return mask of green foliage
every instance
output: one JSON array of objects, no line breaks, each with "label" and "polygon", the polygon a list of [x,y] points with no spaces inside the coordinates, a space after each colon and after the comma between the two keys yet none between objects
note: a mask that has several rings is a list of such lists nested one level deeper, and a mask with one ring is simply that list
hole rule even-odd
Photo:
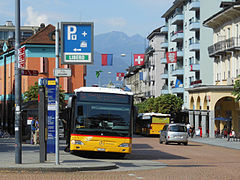
[{"label": "green foliage", "polygon": [[[27,90],[24,94],[24,102],[32,101],[37,100],[38,100],[38,93],[39,89],[38,82],[35,82],[34,86],[30,86],[28,92]],[[60,107],[59,107],[61,111],[64,108],[66,103],[65,103],[64,99],[65,95],[64,94],[64,90],[61,89],[61,86],[59,90],[59,95]]]},{"label": "green foliage", "polygon": [[150,98],[141,103],[137,104],[136,106],[138,107],[139,113],[153,112],[157,113],[172,114],[176,114],[180,112],[182,108],[183,102],[183,100],[175,95],[168,94],[166,95],[162,95],[156,98]]},{"label": "green foliage", "polygon": [[234,88],[232,93],[235,97],[235,100],[238,101],[240,100],[240,80],[236,80],[234,84]]}]

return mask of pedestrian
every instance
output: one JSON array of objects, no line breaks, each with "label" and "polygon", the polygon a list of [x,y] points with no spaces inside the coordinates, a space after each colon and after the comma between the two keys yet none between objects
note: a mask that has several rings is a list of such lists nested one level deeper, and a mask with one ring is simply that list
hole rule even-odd
[{"label": "pedestrian", "polygon": [[35,141],[35,133],[36,129],[36,125],[35,121],[36,123],[35,116],[31,122],[31,144],[35,144],[34,139]]},{"label": "pedestrian", "polygon": [[187,131],[189,137],[190,135],[190,130],[191,126],[188,122],[187,127]]},{"label": "pedestrian", "polygon": [[39,143],[39,121],[37,116],[35,119],[35,130],[34,143],[35,145]]}]

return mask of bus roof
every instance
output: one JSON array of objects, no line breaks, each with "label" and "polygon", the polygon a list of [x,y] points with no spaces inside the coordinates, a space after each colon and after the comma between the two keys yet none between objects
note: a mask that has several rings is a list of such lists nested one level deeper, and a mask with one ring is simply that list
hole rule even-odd
[{"label": "bus roof", "polygon": [[139,117],[142,116],[163,116],[167,117],[170,116],[168,117],[172,116],[170,114],[166,114],[158,113],[150,112],[152,113],[141,113],[138,115]]},{"label": "bus roof", "polygon": [[125,91],[121,89],[114,88],[110,88],[96,87],[81,87],[79,88],[74,90],[75,93],[80,92],[92,92],[107,93],[118,94],[129,95],[133,95],[133,93],[131,92]]}]

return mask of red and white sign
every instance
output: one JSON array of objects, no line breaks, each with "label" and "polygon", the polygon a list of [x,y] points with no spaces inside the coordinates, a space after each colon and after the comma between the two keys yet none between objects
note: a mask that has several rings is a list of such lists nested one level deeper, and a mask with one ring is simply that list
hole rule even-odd
[{"label": "red and white sign", "polygon": [[25,68],[25,47],[21,47],[23,48],[19,48],[18,53],[19,58],[18,59],[19,63],[18,61],[18,68],[22,68],[21,69]]},{"label": "red and white sign", "polygon": [[166,53],[167,63],[177,63],[177,51],[172,51],[174,52],[168,52]]},{"label": "red and white sign", "polygon": [[117,73],[116,81],[123,81],[125,74],[126,73]]},{"label": "red and white sign", "polygon": [[134,54],[134,66],[139,66],[144,65],[144,54]]},{"label": "red and white sign", "polygon": [[39,73],[38,70],[21,70],[21,75],[32,76],[38,76]]}]

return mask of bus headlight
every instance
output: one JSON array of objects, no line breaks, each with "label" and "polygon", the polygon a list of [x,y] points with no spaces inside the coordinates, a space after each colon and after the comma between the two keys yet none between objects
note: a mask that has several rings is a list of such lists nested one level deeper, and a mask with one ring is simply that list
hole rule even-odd
[{"label": "bus headlight", "polygon": [[130,147],[130,144],[128,143],[123,143],[118,146],[120,147]]},{"label": "bus headlight", "polygon": [[73,140],[72,139],[71,144],[84,145],[84,143],[82,141],[78,140]]}]

